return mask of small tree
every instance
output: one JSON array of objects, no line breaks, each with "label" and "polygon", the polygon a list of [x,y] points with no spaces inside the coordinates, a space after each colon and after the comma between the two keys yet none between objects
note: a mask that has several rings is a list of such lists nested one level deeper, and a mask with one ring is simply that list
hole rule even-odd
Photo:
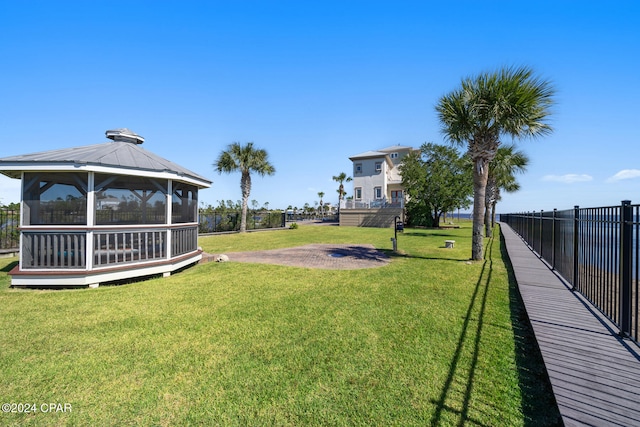
[{"label": "small tree", "polygon": [[422,145],[419,151],[415,151],[405,156],[400,166],[403,184],[408,196],[406,207],[409,220],[412,225],[438,226],[441,215],[445,212],[461,207],[469,206],[472,193],[472,185],[470,163],[467,156],[461,156],[455,148],[431,143],[427,143]]},{"label": "small tree", "polygon": [[344,189],[344,182],[348,182],[352,181],[352,178],[346,175],[346,173],[342,172],[340,174],[332,177],[334,181],[338,182],[339,183],[339,187],[337,191],[339,196],[338,211],[338,217],[340,213],[340,208],[341,202],[346,194],[346,192]]},{"label": "small tree", "polygon": [[495,224],[495,208],[497,203],[501,198],[501,190],[508,192],[513,192],[518,191],[520,187],[515,177],[515,173],[524,173],[529,162],[529,158],[521,151],[517,150],[513,144],[498,147],[496,155],[489,165],[489,172],[485,196],[485,227],[486,237],[492,237],[492,229]]},{"label": "small tree", "polygon": [[323,221],[324,219],[324,213],[323,202],[323,198],[325,194],[324,192],[319,192],[317,193],[320,200],[319,201],[319,208],[321,213],[321,217]]}]

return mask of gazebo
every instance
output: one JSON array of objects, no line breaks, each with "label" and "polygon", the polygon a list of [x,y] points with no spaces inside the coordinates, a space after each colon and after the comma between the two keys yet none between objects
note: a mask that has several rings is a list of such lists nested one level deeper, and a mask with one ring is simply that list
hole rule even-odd
[{"label": "gazebo", "polygon": [[112,141],[99,144],[0,158],[0,173],[22,181],[19,264],[10,272],[13,287],[66,287],[83,286],[96,287],[101,283],[114,282],[141,276],[158,275],[168,276],[173,272],[197,262],[202,258],[202,252],[198,247],[198,189],[210,187],[212,181],[142,148],[144,138],[126,129],[107,130],[106,137]]}]

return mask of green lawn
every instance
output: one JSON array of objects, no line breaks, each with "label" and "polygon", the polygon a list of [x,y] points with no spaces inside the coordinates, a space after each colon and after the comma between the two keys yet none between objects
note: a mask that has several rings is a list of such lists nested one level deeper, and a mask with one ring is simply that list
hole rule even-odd
[{"label": "green lawn", "polygon": [[[398,236],[398,247],[405,255],[393,257],[389,266],[373,269],[338,271],[237,263],[207,263],[168,277],[96,289],[44,291],[10,289],[7,271],[17,260],[0,258],[0,402],[36,403],[37,413],[0,413],[0,425],[338,425],[469,425],[486,426],[551,425],[557,416],[538,353],[502,255],[500,239],[488,240],[486,262],[469,263],[471,234],[469,226],[453,230],[408,230]],[[295,246],[310,243],[370,243],[381,249],[391,249],[392,230],[325,226],[302,226],[298,229],[202,237],[200,243],[207,252],[216,253]],[[72,412],[44,413],[40,405],[51,403],[69,404]],[[456,239],[455,249],[444,249],[444,239]]]}]

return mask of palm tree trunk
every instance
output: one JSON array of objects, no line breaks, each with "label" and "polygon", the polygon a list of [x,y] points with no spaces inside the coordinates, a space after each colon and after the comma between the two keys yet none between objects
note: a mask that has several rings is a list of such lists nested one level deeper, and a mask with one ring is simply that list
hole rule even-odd
[{"label": "palm tree trunk", "polygon": [[495,201],[494,200],[491,206],[491,223],[492,227],[494,227],[496,222],[496,206],[497,202]]},{"label": "palm tree trunk", "polygon": [[490,238],[492,237],[492,230],[490,218],[490,203],[485,200],[485,210],[484,217],[485,233],[485,237]]},{"label": "palm tree trunk", "polygon": [[248,200],[250,195],[251,185],[251,178],[249,173],[243,173],[241,179],[242,203],[242,208],[240,229],[240,233],[246,232],[246,222],[248,207]]},{"label": "palm tree trunk", "polygon": [[490,221],[490,209],[492,205],[492,202],[495,198],[495,193],[496,183],[494,177],[489,177],[487,180],[487,184],[485,190],[485,209],[484,213],[485,233],[485,237],[492,238],[492,225]]},{"label": "palm tree trunk", "polygon": [[474,201],[473,216],[472,247],[472,260],[483,260],[483,241],[486,185],[488,178],[488,169],[489,161],[481,158],[474,159],[475,166],[473,172]]}]

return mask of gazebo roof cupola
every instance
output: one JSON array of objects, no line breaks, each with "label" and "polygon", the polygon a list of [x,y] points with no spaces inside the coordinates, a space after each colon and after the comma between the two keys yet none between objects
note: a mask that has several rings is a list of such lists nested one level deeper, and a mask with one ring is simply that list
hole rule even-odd
[{"label": "gazebo roof cupola", "polygon": [[127,142],[137,144],[141,144],[144,142],[144,138],[142,136],[138,135],[126,128],[122,128],[118,129],[112,130],[107,130],[105,133],[107,137],[115,142]]}]

